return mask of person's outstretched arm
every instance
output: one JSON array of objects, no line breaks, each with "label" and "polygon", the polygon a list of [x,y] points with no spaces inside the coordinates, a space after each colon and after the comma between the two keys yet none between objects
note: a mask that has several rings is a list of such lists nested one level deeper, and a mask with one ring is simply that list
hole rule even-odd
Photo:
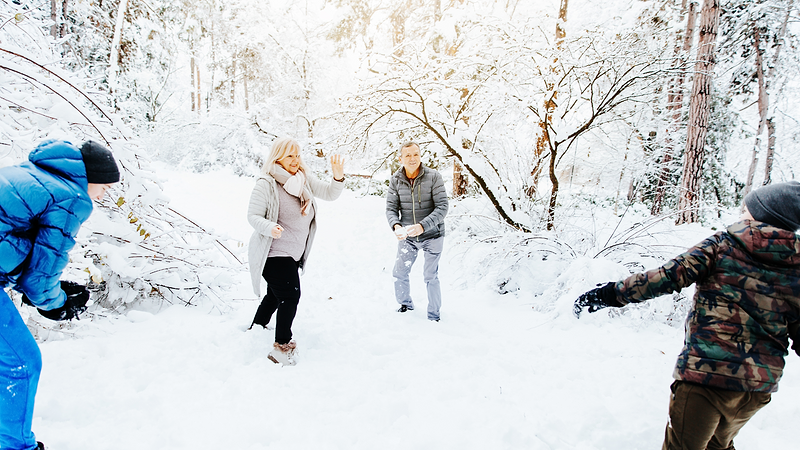
[{"label": "person's outstretched arm", "polygon": [[719,245],[722,239],[722,234],[718,233],[658,268],[631,276],[622,281],[612,282],[583,294],[575,301],[574,310],[575,315],[579,316],[582,310],[587,307],[590,313],[606,307],[621,307],[631,303],[636,303],[678,291],[707,277],[715,267]]}]

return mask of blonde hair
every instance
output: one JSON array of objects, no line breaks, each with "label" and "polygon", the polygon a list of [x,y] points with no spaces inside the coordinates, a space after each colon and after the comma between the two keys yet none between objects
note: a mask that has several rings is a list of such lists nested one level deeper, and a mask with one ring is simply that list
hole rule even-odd
[{"label": "blonde hair", "polygon": [[274,141],[267,159],[262,168],[262,173],[269,174],[276,163],[290,152],[296,150],[300,160],[299,169],[305,173],[309,173],[300,155],[301,147],[297,141],[288,137],[282,137],[284,138],[279,138]]}]

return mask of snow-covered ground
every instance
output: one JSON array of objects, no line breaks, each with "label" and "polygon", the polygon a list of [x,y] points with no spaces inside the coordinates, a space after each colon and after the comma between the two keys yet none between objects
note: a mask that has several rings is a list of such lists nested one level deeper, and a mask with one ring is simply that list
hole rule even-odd
[{"label": "snow-covered ground", "polygon": [[[383,199],[347,191],[335,203],[320,202],[318,235],[302,283],[303,294],[293,329],[300,353],[298,366],[282,368],[266,359],[273,340],[273,331],[246,331],[257,306],[244,266],[237,290],[230,293],[233,309],[227,314],[179,306],[168,307],[156,314],[136,310],[117,320],[84,321],[75,331],[75,338],[42,343],[44,365],[33,423],[37,437],[52,450],[147,449],[369,449],[659,449],[664,431],[673,364],[682,344],[683,329],[624,316],[612,318],[604,312],[576,319],[568,312],[571,300],[602,277],[602,261],[577,261],[555,276],[568,283],[554,309],[533,309],[534,298],[525,290],[503,296],[477,282],[485,268],[470,265],[455,238],[448,240],[440,269],[444,296],[441,323],[427,321],[420,260],[411,276],[417,310],[402,315],[395,312],[391,272],[396,242],[385,221]],[[198,175],[164,170],[165,188],[175,207],[208,227],[246,242],[251,232],[244,215],[253,181],[222,172]],[[800,359],[791,354],[779,393],[744,429],[735,442],[740,449],[790,449],[798,445],[791,430],[800,415]]]}]

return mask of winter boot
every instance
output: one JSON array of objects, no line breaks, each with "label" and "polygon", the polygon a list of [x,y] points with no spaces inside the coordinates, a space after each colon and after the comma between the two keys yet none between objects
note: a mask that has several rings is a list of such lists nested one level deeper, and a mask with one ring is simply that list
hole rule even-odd
[{"label": "winter boot", "polygon": [[286,344],[280,344],[276,342],[273,345],[273,350],[269,353],[268,357],[272,362],[286,366],[292,366],[296,364],[295,356],[296,342],[293,340]]},{"label": "winter boot", "polygon": [[39,441],[37,441],[37,445],[36,450],[45,450],[45,447],[43,443]]}]

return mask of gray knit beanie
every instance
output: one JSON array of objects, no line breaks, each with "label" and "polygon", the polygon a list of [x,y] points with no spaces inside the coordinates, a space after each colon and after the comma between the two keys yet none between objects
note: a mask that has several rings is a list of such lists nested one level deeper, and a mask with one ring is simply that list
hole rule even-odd
[{"label": "gray knit beanie", "polygon": [[776,227],[796,232],[800,227],[800,182],[792,181],[768,185],[754,190],[745,197],[744,202],[748,210],[754,219]]}]

